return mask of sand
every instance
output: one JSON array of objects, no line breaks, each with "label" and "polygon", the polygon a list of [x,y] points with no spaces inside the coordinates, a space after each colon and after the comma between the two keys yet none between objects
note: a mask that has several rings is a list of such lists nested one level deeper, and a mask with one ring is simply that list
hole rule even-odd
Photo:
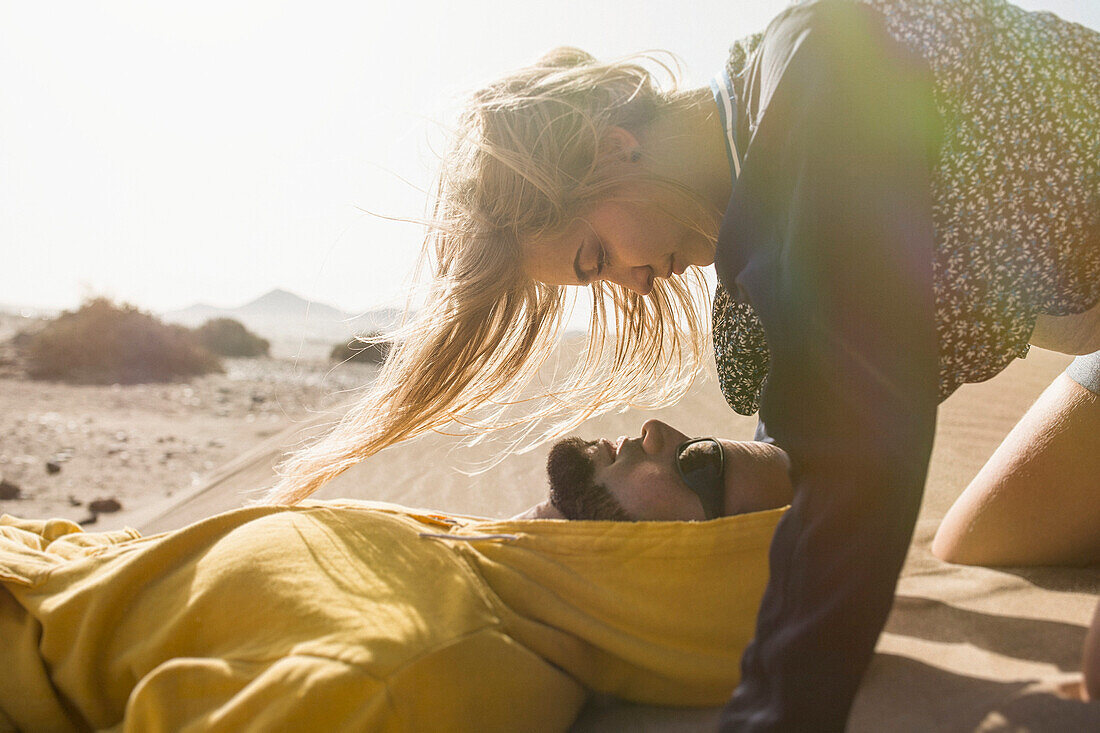
[{"label": "sand", "polygon": [[[0,511],[27,517],[60,517],[80,522],[91,530],[140,524],[143,514],[158,511],[183,494],[207,483],[216,470],[271,439],[347,402],[346,390],[372,380],[377,367],[355,364],[333,365],[327,361],[296,359],[223,359],[224,372],[175,383],[130,385],[81,386],[25,379],[17,360],[4,351],[4,340],[20,327],[20,319],[0,314],[0,479],[18,488],[19,499],[0,500]],[[91,509],[93,502],[114,500],[120,510],[96,515]]]},{"label": "sand", "polygon": [[[1060,698],[1057,690],[1076,681],[1081,648],[1100,587],[1100,568],[990,569],[953,566],[934,559],[927,547],[945,511],[1042,389],[1062,370],[1070,358],[1037,349],[990,382],[964,387],[942,406],[924,503],[891,616],[853,709],[850,731],[1100,731],[1100,703],[1085,704]],[[83,499],[110,490],[122,496],[128,511],[100,517],[95,529],[131,524],[146,532],[167,530],[247,502],[273,480],[272,466],[284,448],[299,439],[315,408],[340,403],[329,382],[301,392],[292,379],[281,387],[268,374],[251,380],[231,371],[230,375],[163,387],[84,388],[51,386],[0,378],[0,450],[7,459],[0,472],[21,464],[32,499],[0,503],[0,510],[30,516],[56,509],[76,519],[86,507],[66,507],[69,492]],[[318,496],[373,499],[456,512],[504,517],[522,510],[545,496],[543,450],[511,456],[477,476],[461,472],[497,454],[499,445],[458,448],[452,438],[434,435],[386,450],[327,485]],[[690,434],[715,434],[737,439],[751,438],[756,421],[735,415],[722,400],[712,373],[673,408],[643,413],[632,410],[591,420],[577,433],[586,436],[634,435],[645,418],[658,417]],[[587,706],[574,730],[708,730],[717,719],[718,709],[690,710],[636,706],[601,698]],[[41,465],[62,443],[74,445],[73,457],[56,476],[47,476]],[[128,473],[118,465],[117,442],[132,449]],[[271,388],[275,394],[253,404],[252,390]],[[187,447],[162,463],[163,453],[176,443]],[[88,474],[77,472],[87,458]],[[126,431],[127,441],[113,440]]]}]

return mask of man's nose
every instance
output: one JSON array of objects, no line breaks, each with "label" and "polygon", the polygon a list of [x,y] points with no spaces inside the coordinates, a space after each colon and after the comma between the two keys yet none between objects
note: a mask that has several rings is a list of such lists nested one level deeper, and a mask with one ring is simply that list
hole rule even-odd
[{"label": "man's nose", "polygon": [[641,431],[642,433],[642,444],[646,451],[652,453],[658,452],[664,447],[667,424],[655,419],[651,419],[643,423]]}]

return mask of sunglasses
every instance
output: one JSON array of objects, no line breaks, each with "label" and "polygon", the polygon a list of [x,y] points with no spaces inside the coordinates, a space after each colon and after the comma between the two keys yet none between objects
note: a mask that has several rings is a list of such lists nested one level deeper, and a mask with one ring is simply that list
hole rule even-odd
[{"label": "sunglasses", "polygon": [[724,451],[716,438],[695,438],[682,443],[676,450],[676,467],[681,478],[685,483],[700,499],[707,519],[713,519],[724,514]]}]

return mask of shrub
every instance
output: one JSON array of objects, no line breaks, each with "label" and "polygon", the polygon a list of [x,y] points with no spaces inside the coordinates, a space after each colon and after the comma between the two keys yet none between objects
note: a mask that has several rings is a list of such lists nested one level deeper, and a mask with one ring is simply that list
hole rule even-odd
[{"label": "shrub", "polygon": [[222,370],[217,358],[201,346],[192,332],[180,326],[168,325],[130,305],[116,305],[103,297],[85,302],[78,310],[64,312],[31,337],[26,348],[29,376],[38,379],[53,379],[86,384],[134,383],[164,381]]},{"label": "shrub", "polygon": [[350,343],[341,342],[335,345],[330,354],[330,359],[337,362],[353,361],[374,364],[381,364],[386,360],[392,347],[392,342],[378,340],[382,335],[378,332],[371,332],[364,335],[355,337]]},{"label": "shrub", "polygon": [[199,341],[206,349],[215,354],[227,357],[250,357],[267,356],[270,345],[269,341],[251,332],[239,321],[229,318],[215,318],[207,321],[195,331]]}]

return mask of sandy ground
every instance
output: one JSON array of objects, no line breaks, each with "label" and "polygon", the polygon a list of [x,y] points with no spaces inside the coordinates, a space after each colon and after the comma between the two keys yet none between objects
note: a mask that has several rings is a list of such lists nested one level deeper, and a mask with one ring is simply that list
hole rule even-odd
[{"label": "sandy ground", "polygon": [[[335,368],[326,361],[263,359],[223,359],[225,373],[200,377],[184,382],[140,385],[80,386],[24,379],[11,361],[0,368],[0,476],[9,495],[18,489],[18,499],[0,499],[0,511],[26,517],[63,517],[99,528],[128,523],[132,518],[205,481],[216,469],[267,439],[347,401],[346,391],[372,380],[377,368],[347,363]],[[91,502],[114,500],[121,506],[117,513],[94,515]],[[11,335],[21,324],[11,317],[0,318],[0,340]]]},{"label": "sandy ground", "polygon": [[[1082,645],[1100,588],[1100,568],[970,568],[945,564],[932,556],[928,546],[945,512],[1033,400],[1062,370],[1070,358],[1037,349],[990,382],[964,387],[941,406],[926,493],[893,610],[853,709],[848,731],[1100,731],[1100,703],[1071,702],[1055,693],[1078,678]],[[369,382],[375,372],[368,367],[270,359],[227,361],[227,373],[176,384],[117,387],[81,387],[25,381],[4,364],[0,353],[0,475],[19,486],[24,498],[0,502],[0,511],[28,517],[62,516],[80,520],[90,516],[88,501],[115,497],[124,510],[100,516],[94,530],[133,525],[146,534],[168,530],[241,505],[274,479],[272,466],[308,424],[349,398],[342,390]],[[544,448],[520,454],[505,451],[504,459],[485,472],[468,472],[503,451],[500,442],[460,449],[450,436],[433,435],[385,450],[324,487],[316,498],[346,497],[378,500],[459,513],[505,517],[545,497]],[[756,420],[737,416],[725,405],[711,371],[675,407],[653,412],[630,410],[593,419],[576,432],[586,437],[634,435],[644,420],[656,416],[691,434],[750,439]],[[574,731],[681,731],[714,729],[719,709],[662,708],[595,699],[584,711]],[[61,470],[51,474],[46,467],[52,460]]]}]

